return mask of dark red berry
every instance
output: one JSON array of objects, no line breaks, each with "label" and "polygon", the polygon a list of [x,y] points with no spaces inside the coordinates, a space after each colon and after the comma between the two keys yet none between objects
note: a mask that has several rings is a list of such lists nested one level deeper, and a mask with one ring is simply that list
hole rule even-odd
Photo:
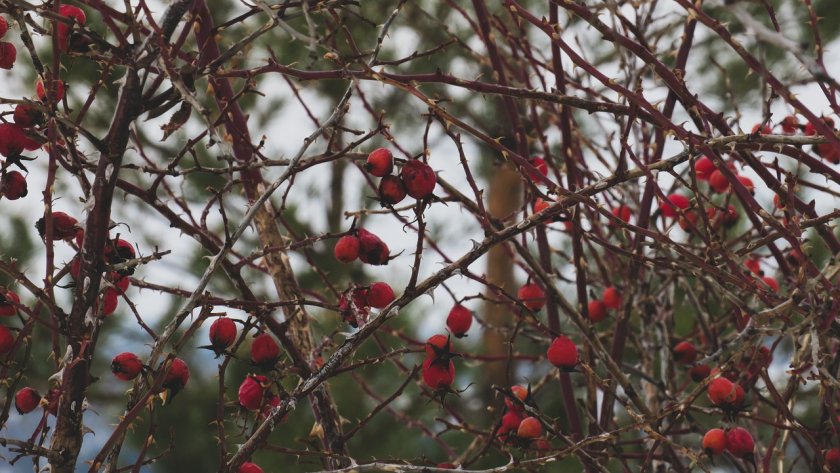
[{"label": "dark red berry", "polygon": [[17,293],[8,289],[0,290],[0,316],[14,316],[17,312],[17,306],[20,305],[20,299]]},{"label": "dark red berry", "polygon": [[686,341],[676,344],[673,350],[674,358],[678,363],[686,365],[691,364],[697,359],[697,351],[693,343]]},{"label": "dark red berry", "polygon": [[25,104],[18,104],[15,109],[13,116],[15,124],[27,128],[42,124],[45,118],[43,113],[40,110],[33,106]]},{"label": "dark red berry", "polygon": [[[75,237],[79,228],[78,221],[74,218],[63,212],[52,212],[52,227],[53,232],[52,234],[53,240],[70,240]],[[41,218],[36,223],[36,227],[42,239],[46,238],[46,225],[45,218]]]},{"label": "dark red berry", "polygon": [[4,355],[10,352],[14,346],[15,338],[10,329],[0,324],[0,355]]},{"label": "dark red berry", "polygon": [[7,42],[0,42],[0,69],[12,69],[16,60],[17,56],[17,52],[16,48],[13,43]]},{"label": "dark red berry", "polygon": [[755,447],[754,441],[751,435],[746,429],[739,427],[734,427],[726,432],[726,449],[734,456],[738,458],[747,459],[752,457]]},{"label": "dark red berry", "polygon": [[425,383],[431,388],[436,390],[448,388],[454,380],[455,374],[455,369],[454,364],[451,360],[447,363],[437,363],[433,358],[428,358],[423,362],[422,369],[422,377]]},{"label": "dark red berry", "polygon": [[401,178],[393,175],[387,175],[381,179],[378,190],[379,197],[383,204],[395,205],[402,201],[407,196],[407,190]]},{"label": "dark red berry", "polygon": [[700,382],[709,376],[711,372],[711,368],[705,364],[699,364],[694,366],[689,370],[689,374],[692,380],[696,382]]},{"label": "dark red berry", "polygon": [[237,330],[235,322],[231,319],[227,317],[218,317],[211,325],[209,331],[209,336],[212,348],[217,353],[221,353],[223,352],[234,343],[237,335]]},{"label": "dark red berry", "polygon": [[620,205],[620,206],[613,208],[611,212],[616,217],[625,222],[629,222],[631,217],[631,210],[629,206],[625,205]]},{"label": "dark red berry", "polygon": [[537,173],[529,170],[528,175],[531,180],[535,182],[541,182],[541,177],[545,177],[548,173],[548,169],[547,162],[543,158],[535,157],[530,159],[530,163],[537,171]]},{"label": "dark red berry", "polygon": [[53,90],[51,91],[46,90],[43,81],[40,79],[38,79],[35,86],[36,88],[36,93],[38,97],[42,101],[46,101],[48,92],[52,93],[54,98],[56,102],[60,102],[63,99],[65,91],[65,86],[63,81],[59,80],[53,80],[52,83]]},{"label": "dark red berry", "polygon": [[180,358],[174,358],[171,364],[171,368],[165,377],[162,386],[164,389],[164,402],[167,402],[180,392],[186,385],[190,376],[189,366]]},{"label": "dark red berry", "polygon": [[0,193],[9,200],[16,200],[26,196],[28,193],[26,178],[18,171],[9,171],[0,180]]},{"label": "dark red berry", "polygon": [[599,322],[605,319],[607,315],[607,308],[605,304],[600,300],[595,299],[589,301],[587,306],[588,312],[588,316],[591,321],[595,323]]},{"label": "dark red berry", "polygon": [[400,176],[408,194],[415,199],[422,199],[432,194],[436,185],[436,175],[430,166],[418,160],[410,160],[403,165]]},{"label": "dark red berry", "polygon": [[25,129],[19,125],[11,123],[0,123],[0,155],[8,157],[16,157],[26,150],[30,151],[38,149],[41,144],[30,138],[27,134]]},{"label": "dark red berry", "polygon": [[388,263],[390,251],[387,245],[377,236],[363,229],[359,229],[358,234],[360,245],[359,257],[362,262],[374,265],[384,265]]},{"label": "dark red berry", "polygon": [[7,21],[4,17],[0,16],[0,38],[4,37],[7,32],[9,28],[8,22]]},{"label": "dark red berry", "polygon": [[143,363],[134,353],[128,352],[124,352],[117,355],[112,359],[111,366],[112,373],[119,379],[125,381],[129,381],[134,379],[143,371]]}]

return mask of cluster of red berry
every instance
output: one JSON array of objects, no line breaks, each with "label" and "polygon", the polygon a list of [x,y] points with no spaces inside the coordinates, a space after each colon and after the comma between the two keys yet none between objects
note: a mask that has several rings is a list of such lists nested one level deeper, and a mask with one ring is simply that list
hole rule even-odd
[{"label": "cluster of red berry", "polygon": [[390,150],[383,148],[378,148],[370,153],[365,164],[365,168],[371,175],[382,178],[378,190],[379,198],[383,205],[395,205],[402,201],[407,195],[417,199],[424,199],[432,195],[436,185],[436,175],[432,168],[422,161],[413,159],[407,161],[403,164],[399,175],[392,175],[394,168],[394,157]]}]

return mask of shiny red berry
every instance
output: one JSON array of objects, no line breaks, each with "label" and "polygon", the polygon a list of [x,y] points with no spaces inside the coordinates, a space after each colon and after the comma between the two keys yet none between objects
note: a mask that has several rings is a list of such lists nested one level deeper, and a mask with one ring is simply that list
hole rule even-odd
[{"label": "shiny red berry", "polygon": [[579,360],[579,356],[577,347],[573,341],[564,335],[561,335],[553,340],[547,352],[547,358],[553,365],[564,370],[570,370],[578,364]]},{"label": "shiny red berry", "polygon": [[125,381],[129,381],[134,379],[143,371],[143,363],[134,353],[128,352],[124,352],[117,355],[112,359],[111,366],[112,373],[119,379]]},{"label": "shiny red berry", "polygon": [[719,406],[730,406],[737,400],[737,394],[735,384],[725,377],[718,377],[710,382],[707,388],[708,397],[712,404]]},{"label": "shiny red berry", "polygon": [[261,375],[252,375],[246,377],[240,385],[238,391],[238,400],[240,405],[247,410],[252,411],[257,411],[262,407],[265,397],[266,391],[270,386],[270,381],[268,377]]},{"label": "shiny red berry", "polygon": [[36,390],[30,387],[24,387],[15,394],[15,407],[19,414],[26,414],[36,409],[40,404],[42,397]]},{"label": "shiny red berry", "polygon": [[8,22],[7,21],[4,17],[0,16],[0,38],[4,37],[7,32],[9,28]]},{"label": "shiny red berry", "polygon": [[18,156],[24,151],[32,151],[40,148],[40,143],[28,137],[26,130],[22,126],[11,123],[0,123],[0,155],[8,157],[14,157]]},{"label": "shiny red berry", "polygon": [[730,188],[730,183],[726,176],[719,170],[715,170],[709,177],[709,185],[715,192],[722,193],[728,192]]},{"label": "shiny red berry", "polygon": [[210,325],[209,334],[210,342],[213,349],[216,353],[222,353],[234,343],[237,335],[236,323],[231,319],[227,317],[219,317]]},{"label": "shiny red berry", "polygon": [[422,377],[427,386],[436,390],[448,388],[453,383],[455,375],[455,370],[454,363],[451,361],[441,363],[431,358],[427,358],[422,365]]},{"label": "shiny red berry", "polygon": [[392,173],[393,167],[393,155],[387,148],[379,148],[369,153],[365,166],[366,170],[371,174],[377,177],[383,177]]},{"label": "shiny red berry", "polygon": [[119,291],[114,288],[105,288],[102,299],[102,315],[107,316],[113,314],[117,308],[119,303]]},{"label": "shiny red berry", "polygon": [[726,434],[722,429],[717,428],[708,430],[703,438],[702,443],[703,447],[707,454],[711,455],[720,454],[726,449]]},{"label": "shiny red berry", "polygon": [[464,337],[471,327],[473,320],[472,312],[467,308],[457,303],[450,311],[447,317],[447,327],[454,336],[459,338]]}]

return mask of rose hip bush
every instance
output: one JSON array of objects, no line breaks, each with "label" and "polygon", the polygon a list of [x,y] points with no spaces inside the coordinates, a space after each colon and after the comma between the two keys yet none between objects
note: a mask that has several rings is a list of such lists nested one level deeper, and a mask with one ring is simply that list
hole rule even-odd
[{"label": "rose hip bush", "polygon": [[222,2],[217,0],[28,2],[0,0],[0,203],[3,219],[0,259],[0,441],[2,462],[27,471],[447,471],[840,471],[838,284],[840,161],[838,65],[827,54],[837,47],[839,13],[831,1],[730,2],[425,1]]}]

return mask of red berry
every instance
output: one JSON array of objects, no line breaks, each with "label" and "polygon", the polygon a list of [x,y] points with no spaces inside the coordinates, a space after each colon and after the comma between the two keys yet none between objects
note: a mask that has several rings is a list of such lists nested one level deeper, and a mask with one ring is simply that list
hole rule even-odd
[{"label": "red berry", "polygon": [[118,294],[124,294],[127,290],[130,285],[130,281],[128,277],[121,275],[117,272],[111,272],[109,275],[110,279],[115,286],[115,287],[119,289]]},{"label": "red berry", "polygon": [[102,315],[107,316],[113,314],[118,306],[119,300],[119,292],[113,288],[106,288],[103,294],[102,303]]},{"label": "red berry", "polygon": [[544,291],[540,286],[534,283],[530,283],[524,285],[519,288],[517,297],[525,307],[532,311],[540,311],[546,302],[546,297]]},{"label": "red berry", "polygon": [[542,434],[542,425],[537,417],[526,417],[521,422],[517,430],[517,436],[522,438],[533,439],[540,437]]},{"label": "red berry", "polygon": [[429,165],[418,160],[410,160],[404,164],[401,170],[400,176],[409,196],[418,199],[422,199],[431,195],[435,189],[436,183],[436,177],[435,173]]},{"label": "red berry", "polygon": [[338,240],[334,248],[334,253],[337,260],[344,263],[348,263],[353,261],[358,258],[360,249],[360,243],[357,237],[350,235],[345,235]]},{"label": "red berry", "polygon": [[14,316],[17,312],[17,306],[20,305],[20,299],[18,295],[12,290],[6,289],[5,292],[0,291],[0,316]]},{"label": "red berry", "polygon": [[15,341],[15,338],[10,329],[0,324],[0,355],[5,355],[11,351]]},{"label": "red berry", "polygon": [[691,364],[697,359],[697,351],[693,343],[686,341],[676,344],[673,350],[675,361],[685,365]]},{"label": "red berry", "polygon": [[719,170],[715,170],[709,177],[709,183],[711,188],[715,191],[719,193],[724,193],[728,191],[730,187],[730,183],[726,176]]},{"label": "red berry", "polygon": [[245,462],[239,468],[237,473],[263,473],[263,470],[257,464],[250,462]]},{"label": "red berry", "polygon": [[[63,99],[65,91],[65,86],[62,80],[52,80],[53,87],[52,94],[54,94],[55,100],[57,103]],[[36,94],[41,101],[46,101],[47,97],[47,91],[44,84],[41,79],[38,79],[35,86],[36,88]]]},{"label": "red berry", "polygon": [[[812,136],[817,134],[816,126],[812,122],[808,122],[805,126],[805,135]],[[822,117],[823,122],[829,127],[833,129],[834,125],[834,120],[829,117]]]},{"label": "red berry", "polygon": [[786,116],[780,124],[785,135],[792,135],[796,133],[800,129],[800,125],[798,119],[794,116]]},{"label": "red berry", "polygon": [[737,396],[736,388],[734,383],[725,377],[719,377],[713,380],[712,380],[707,389],[708,396],[713,405],[720,406],[732,406],[736,400]]},{"label": "red berry", "polygon": [[548,167],[546,161],[542,158],[538,157],[534,157],[529,161],[532,166],[538,171],[538,174],[533,172],[529,170],[528,173],[529,178],[533,181],[538,182],[540,181],[540,176],[547,176],[548,172]]},{"label": "red berry", "polygon": [[14,111],[13,117],[15,124],[16,124],[22,127],[28,128],[33,126],[42,124],[44,120],[44,114],[39,110],[31,105],[23,104],[18,104]]},{"label": "red berry", "polygon": [[680,194],[672,194],[660,202],[660,210],[665,217],[675,218],[679,215],[677,209],[686,210],[690,205],[690,201],[687,197]]},{"label": "red berry", "polygon": [[393,290],[387,283],[381,282],[376,282],[371,285],[368,290],[366,296],[368,305],[374,308],[382,309],[395,300],[395,295]]},{"label": "red berry", "polygon": [[359,257],[362,262],[374,265],[384,265],[388,263],[390,251],[387,245],[377,236],[363,229],[359,229],[358,232],[360,247]]},{"label": "red berry", "polygon": [[751,257],[745,260],[745,265],[752,273],[757,275],[761,274],[760,259],[755,257]]},{"label": "red berry", "polygon": [[550,204],[543,199],[541,198],[537,198],[534,202],[532,207],[535,214],[541,212],[547,208],[548,208]]},{"label": "red berry", "polygon": [[173,397],[186,386],[190,376],[190,372],[186,363],[181,358],[175,358],[172,362],[170,371],[166,375],[162,384],[162,387],[170,392],[169,398]]},{"label": "red berry", "polygon": [[451,360],[447,362],[438,362],[432,358],[428,358],[423,362],[422,369],[422,376],[425,383],[431,388],[436,390],[448,388],[454,380],[455,372],[454,364]]},{"label": "red berry", "polygon": [[[514,396],[515,396],[520,400],[524,402],[528,399],[529,393],[528,389],[522,386],[516,385],[511,387],[511,390]],[[513,402],[507,395],[504,399],[505,405],[509,410],[514,411],[521,411],[521,406]]]},{"label": "red berry", "polygon": [[465,307],[457,303],[449,312],[446,323],[449,330],[453,335],[459,338],[464,337],[471,327],[473,320],[473,316],[471,311]]},{"label": "red berry", "polygon": [[629,222],[631,217],[631,210],[629,206],[625,205],[621,205],[612,209],[612,214],[616,217],[625,222]]},{"label": "red berry", "polygon": [[212,348],[217,353],[221,353],[223,352],[234,343],[237,335],[237,330],[235,322],[231,319],[227,317],[218,317],[211,325],[209,331],[209,336]]},{"label": "red berry", "polygon": [[840,448],[835,447],[826,451],[824,455],[825,463],[829,470],[833,473],[840,471]]},{"label": "red berry", "polygon": [[721,429],[717,428],[707,431],[703,438],[702,443],[703,447],[707,454],[711,455],[716,454],[721,454],[726,448],[726,433]]},{"label": "red berry", "polygon": [[755,186],[754,185],[753,181],[749,178],[745,176],[741,175],[737,175],[736,178],[738,179],[742,186],[746,188],[751,194],[754,193]]},{"label": "red berry", "polygon": [[129,381],[134,379],[142,372],[143,366],[142,362],[134,353],[128,352],[124,352],[117,355],[112,359],[111,366],[112,373],[119,379],[125,381]]},{"label": "red berry", "polygon": [[703,156],[695,162],[695,168],[696,178],[699,180],[708,180],[710,176],[716,169],[714,162],[710,158]]},{"label": "red berry", "polygon": [[268,377],[261,375],[252,375],[246,377],[240,385],[238,391],[238,400],[240,405],[247,410],[252,411],[258,411],[263,404],[266,391],[270,384]]},{"label": "red berry", "polygon": [[511,410],[507,412],[502,416],[501,430],[502,429],[505,431],[510,431],[518,429],[523,419],[522,414],[519,412]]},{"label": "red berry", "polygon": [[588,316],[591,321],[595,323],[599,322],[605,319],[607,315],[607,308],[605,304],[600,300],[590,300],[587,307],[588,309]]},{"label": "red berry", "polygon": [[81,25],[85,25],[86,21],[86,16],[83,10],[78,7],[71,5],[66,4],[62,4],[59,8],[59,13],[63,16],[68,17],[74,19],[77,23]]},{"label": "red berry", "polygon": [[[53,240],[70,240],[75,237],[79,228],[78,221],[74,218],[63,212],[54,212],[51,214],[52,220]],[[42,239],[46,237],[46,225],[45,218],[41,218],[36,223],[36,227]]]},{"label": "red berry", "polygon": [[779,283],[778,282],[774,277],[768,276],[763,276],[765,277],[761,277],[762,282],[768,286],[774,292],[778,293],[780,289]]},{"label": "red berry", "polygon": [[756,133],[763,134],[770,134],[772,133],[772,129],[769,124],[767,124],[763,125],[759,123],[754,125],[751,131],[751,133],[756,134]]},{"label": "red berry", "polygon": [[365,167],[369,173],[377,177],[383,177],[392,173],[393,167],[393,155],[387,148],[378,148],[370,153],[368,156]]},{"label": "red berry", "polygon": [[726,432],[726,449],[734,456],[738,458],[751,458],[753,454],[755,446],[754,441],[751,435],[746,429],[739,427],[734,427]]},{"label": "red berry", "polygon": [[272,367],[278,360],[280,356],[280,348],[271,335],[266,333],[256,336],[251,347],[251,359],[254,364],[268,368]]},{"label": "red berry", "polygon": [[9,28],[7,20],[4,17],[0,16],[0,38],[2,38],[7,32]]},{"label": "red berry", "polygon": [[13,43],[7,42],[0,42],[0,69],[12,69],[16,60],[17,54],[16,48]]},{"label": "red berry", "polygon": [[561,335],[553,340],[547,352],[547,359],[555,366],[568,371],[578,364],[579,359],[577,347],[572,340],[565,336]]},{"label": "red berry", "polygon": [[833,144],[829,143],[822,143],[814,145],[814,152],[823,159],[833,164],[837,164],[840,160],[840,152]]},{"label": "red berry", "polygon": [[437,359],[445,356],[451,353],[451,344],[448,337],[440,334],[436,334],[427,339],[425,346],[425,351],[428,359]]},{"label": "red berry", "polygon": [[379,197],[383,204],[395,205],[402,201],[407,196],[407,190],[401,178],[393,175],[387,175],[381,179],[378,190]]},{"label": "red berry", "polygon": [[40,404],[42,397],[36,390],[30,387],[24,387],[15,394],[15,407],[19,414],[26,414],[36,409]]},{"label": "red berry", "polygon": [[10,123],[0,123],[0,154],[7,157],[14,157],[18,156],[25,150],[33,151],[40,147],[40,143],[29,138],[24,128],[19,125]]},{"label": "red berry", "polygon": [[616,288],[611,286],[606,288],[603,293],[602,298],[604,304],[607,308],[612,309],[616,309],[620,308],[622,300],[621,294],[619,292]]},{"label": "red berry", "polygon": [[711,368],[707,365],[703,364],[693,366],[689,371],[689,374],[692,380],[696,382],[700,382],[709,376],[711,372]]},{"label": "red berry", "polygon": [[16,200],[20,198],[25,197],[28,193],[26,178],[19,171],[9,171],[0,180],[0,193],[9,200]]}]

